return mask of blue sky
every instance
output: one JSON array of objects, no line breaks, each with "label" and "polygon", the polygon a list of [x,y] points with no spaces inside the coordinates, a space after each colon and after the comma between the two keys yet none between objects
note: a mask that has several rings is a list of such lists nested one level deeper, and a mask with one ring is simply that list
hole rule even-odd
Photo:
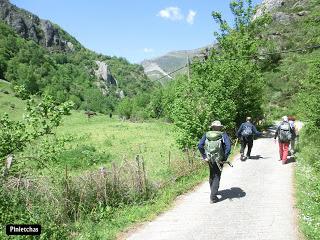
[{"label": "blue sky", "polygon": [[[12,3],[37,15],[41,18],[48,19],[57,24],[72,35],[82,44],[87,48],[106,55],[124,57],[133,63],[139,63],[144,59],[148,59],[165,54],[170,51],[177,50],[187,50],[202,47],[214,42],[213,32],[217,30],[217,26],[211,16],[211,11],[220,11],[228,21],[232,21],[232,16],[229,7],[229,0],[223,0],[107,0],[11,0]],[[253,0],[253,4],[259,4],[263,0]]]}]

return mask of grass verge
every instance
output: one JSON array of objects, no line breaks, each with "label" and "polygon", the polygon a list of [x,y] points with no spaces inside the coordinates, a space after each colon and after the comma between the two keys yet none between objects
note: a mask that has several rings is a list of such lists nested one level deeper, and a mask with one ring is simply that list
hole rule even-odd
[{"label": "grass verge", "polygon": [[308,136],[308,141],[304,140],[304,144],[299,152],[295,171],[296,186],[297,206],[299,210],[299,229],[304,235],[306,239],[315,240],[320,240],[320,177],[319,166],[320,166],[318,157],[319,147],[315,145],[315,141],[311,141]]}]

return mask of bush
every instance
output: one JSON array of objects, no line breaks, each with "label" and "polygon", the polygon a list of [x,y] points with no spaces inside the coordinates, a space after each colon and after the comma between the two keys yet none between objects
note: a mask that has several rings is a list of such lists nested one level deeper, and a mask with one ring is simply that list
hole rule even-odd
[{"label": "bush", "polygon": [[57,161],[56,164],[63,166],[65,165],[73,169],[84,168],[84,169],[89,167],[92,166],[103,163],[106,164],[108,163],[112,160],[110,159],[111,155],[106,153],[102,153],[98,152],[94,146],[86,145],[80,145],[75,148],[67,150],[66,150],[61,153],[56,157]]},{"label": "bush", "polygon": [[211,121],[216,120],[220,120],[229,132],[233,134],[235,126],[243,121],[248,115],[258,119],[262,114],[262,110],[264,83],[262,80],[261,70],[254,60],[250,59],[249,56],[257,55],[258,47],[264,43],[255,37],[258,30],[264,26],[264,19],[257,21],[251,22],[252,10],[251,1],[245,1],[248,5],[247,9],[244,6],[244,1],[238,0],[231,3],[231,10],[236,18],[234,20],[236,28],[232,29],[222,17],[220,13],[213,12],[213,17],[220,26],[220,34],[216,33],[217,38],[219,45],[219,50],[212,49],[210,55],[203,61],[194,61],[191,67],[191,78],[182,82],[180,86],[177,86],[174,100],[171,109],[174,122],[177,127],[180,134],[178,141],[182,148],[195,146],[197,141],[201,138],[202,134],[207,131]]},{"label": "bush", "polygon": [[300,216],[300,221],[302,229],[308,239],[319,239],[320,233],[320,163],[319,159],[320,143],[320,102],[319,98],[320,92],[320,62],[319,58],[315,58],[313,62],[309,66],[307,76],[301,80],[301,84],[302,88],[297,99],[298,106],[297,110],[301,118],[305,124],[301,137],[299,145],[299,151],[297,168],[296,172],[298,185],[298,205],[301,211]]}]

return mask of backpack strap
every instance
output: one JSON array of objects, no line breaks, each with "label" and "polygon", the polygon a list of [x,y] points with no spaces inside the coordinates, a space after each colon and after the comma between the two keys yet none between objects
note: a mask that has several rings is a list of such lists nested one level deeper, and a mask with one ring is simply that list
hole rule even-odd
[{"label": "backpack strap", "polygon": [[206,134],[206,139],[210,140],[208,141],[213,141],[217,140],[221,138],[223,138],[222,135],[223,133],[219,131],[208,131]]}]

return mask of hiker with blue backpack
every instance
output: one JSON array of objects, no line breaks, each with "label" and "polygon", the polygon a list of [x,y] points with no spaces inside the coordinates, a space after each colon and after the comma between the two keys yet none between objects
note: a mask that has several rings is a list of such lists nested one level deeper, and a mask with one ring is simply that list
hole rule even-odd
[{"label": "hiker with blue backpack", "polygon": [[211,193],[210,194],[210,203],[215,203],[219,201],[217,195],[220,183],[221,174],[224,162],[225,164],[231,151],[231,141],[227,133],[222,131],[223,130],[223,126],[220,121],[214,121],[210,126],[211,130],[205,133],[198,144],[198,148],[202,156],[202,160],[208,163],[210,175],[209,176],[209,181]]},{"label": "hiker with blue backpack", "polygon": [[287,116],[285,116],[282,118],[282,122],[280,124],[277,129],[274,137],[275,141],[275,143],[278,136],[279,148],[280,160],[278,161],[282,161],[282,164],[286,164],[287,163],[287,159],[289,148],[290,141],[294,139],[295,137],[295,131],[294,126],[291,126],[290,124]]},{"label": "hiker with blue backpack", "polygon": [[[251,152],[253,146],[254,136],[258,136],[262,135],[251,122],[251,117],[247,117],[246,120],[246,122],[242,123],[237,132],[237,136],[239,139],[241,143],[240,153],[241,155],[240,159],[241,161],[245,161],[248,157],[250,160],[251,154],[250,156]],[[247,145],[247,150],[246,157],[244,156],[244,152]]]}]

